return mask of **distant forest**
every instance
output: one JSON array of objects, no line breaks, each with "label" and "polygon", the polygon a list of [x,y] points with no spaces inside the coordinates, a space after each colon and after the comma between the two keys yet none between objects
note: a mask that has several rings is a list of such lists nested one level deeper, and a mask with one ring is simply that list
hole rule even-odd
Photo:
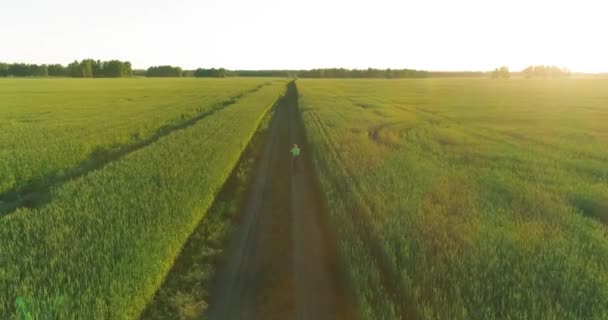
[{"label": "distant forest", "polygon": [[146,77],[211,77],[215,78],[224,77],[288,77],[311,78],[382,78],[386,79],[401,78],[459,77],[478,77],[509,78],[511,74],[522,75],[528,78],[562,77],[571,75],[569,70],[552,66],[531,66],[520,72],[511,73],[506,67],[498,68],[491,72],[448,72],[426,71],[410,69],[356,69],[332,68],[305,70],[229,70],[222,68],[211,68],[207,69],[201,68],[194,70],[184,70],[180,67],[167,65],[150,67],[146,70],[133,70],[130,62],[116,60],[104,61],[89,59],[85,59],[81,61],[75,61],[65,66],[58,64],[41,65],[20,63],[0,63],[0,77],[71,77],[84,78],[145,76]]},{"label": "distant forest", "polygon": [[89,59],[85,59],[80,62],[76,61],[65,66],[58,64],[42,65],[18,63],[9,64],[0,62],[0,77],[75,77],[79,78],[102,77],[130,77],[132,73],[131,63],[117,60],[104,61]]},{"label": "distant forest", "polygon": [[232,76],[247,77],[288,77],[311,78],[408,78],[445,77],[481,77],[485,76],[485,72],[433,72],[409,69],[372,69],[374,68],[362,69],[328,68],[324,69],[300,70],[228,70],[220,68],[221,69],[198,69],[194,71],[193,76],[198,77],[228,77]]},{"label": "distant forest", "polygon": [[195,70],[183,70],[179,67],[165,65],[151,67],[146,70],[134,70],[132,74],[136,76],[159,77],[265,77],[289,77],[312,78],[408,78],[447,77],[484,77],[489,75],[485,72],[434,72],[410,69],[355,69],[335,68],[304,70],[229,70],[222,68],[211,68],[209,69],[199,68]]}]

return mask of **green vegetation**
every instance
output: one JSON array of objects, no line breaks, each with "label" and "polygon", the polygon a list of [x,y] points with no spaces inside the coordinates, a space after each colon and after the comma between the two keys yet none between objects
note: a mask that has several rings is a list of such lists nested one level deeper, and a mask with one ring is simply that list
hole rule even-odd
[{"label": "green vegetation", "polygon": [[[229,70],[222,68],[199,68],[195,70],[184,70],[177,66],[153,66],[145,70],[132,70],[131,62],[123,62],[118,60],[104,61],[89,59],[85,59],[80,62],[75,61],[66,67],[59,64],[43,65],[19,63],[8,64],[0,62],[0,77],[45,77],[49,76],[62,77],[127,77],[136,76],[159,77],[210,77],[214,78],[231,77],[277,77],[322,78],[379,78],[390,79],[447,77],[468,78],[479,78],[489,76],[493,78],[509,78],[511,74],[507,67],[497,68],[490,72],[453,71],[449,72],[416,70],[412,69],[376,69],[372,68],[364,69],[329,68],[305,70]],[[571,76],[571,72],[566,68],[540,65],[536,66],[530,66],[520,72],[514,73],[529,78],[554,78]]]},{"label": "green vegetation", "polygon": [[244,205],[249,187],[253,179],[253,170],[266,140],[269,125],[274,112],[269,111],[264,118],[226,183],[215,199],[213,204],[184,247],[163,284],[140,319],[175,319],[188,320],[201,319],[208,307],[211,283],[215,274],[218,261],[224,250],[234,229],[233,221]]},{"label": "green vegetation", "polygon": [[16,63],[9,64],[0,62],[0,77],[7,77],[11,76],[18,77],[44,77],[49,76],[51,72],[50,67],[52,66],[43,65]]},{"label": "green vegetation", "polygon": [[478,79],[425,79],[416,80],[298,80],[301,111],[333,223],[339,234],[341,253],[364,319],[393,319],[404,313],[428,319],[608,319],[608,231],[605,224],[608,220],[608,94],[608,79],[519,80],[497,81]]},{"label": "green vegetation", "polygon": [[429,72],[409,69],[375,69],[371,68],[365,69],[355,69],[333,68],[328,68],[326,69],[321,69],[305,70],[297,72],[298,77],[307,78],[423,78],[429,76]]},{"label": "green vegetation", "polygon": [[217,80],[195,79],[99,79],[87,81],[72,79],[0,79],[0,146],[0,195],[10,190],[17,191],[35,181],[45,183],[69,175],[70,170],[89,160],[95,160],[103,155],[140,142],[196,116],[205,113],[269,81],[265,79],[235,79]]},{"label": "green vegetation", "polygon": [[[363,319],[394,319],[402,316],[429,319],[608,319],[608,114],[607,79],[511,79],[497,82],[489,79],[331,80],[300,79],[297,83],[308,143],[302,142],[313,157],[337,239],[345,273],[353,289]],[[129,319],[143,317],[196,318],[203,312],[214,264],[245,192],[257,142],[242,154],[261,122],[263,134],[269,110],[285,89],[285,80],[229,79],[0,79],[0,209],[0,317],[4,319]],[[26,192],[37,194],[44,185],[45,201],[4,212],[6,199],[17,201]]]},{"label": "green vegetation", "polygon": [[[123,77],[131,77],[132,73],[132,67],[130,62],[124,62],[117,60],[104,61],[89,59],[85,59],[80,62],[75,61],[67,66],[64,74],[54,74],[58,76],[69,76],[77,78],[106,77],[116,78]],[[59,68],[52,73],[58,73],[60,72]]]},{"label": "green vegetation", "polygon": [[491,77],[495,79],[501,79],[499,78],[506,79],[507,79],[511,77],[508,67],[504,66],[497,68],[491,72]]},{"label": "green vegetation", "polygon": [[560,68],[556,66],[549,66],[539,65],[537,66],[530,66],[525,69],[521,72],[526,78],[545,78],[549,77],[552,78],[565,77],[570,76],[571,72],[565,68]]},{"label": "green vegetation", "polygon": [[229,75],[227,70],[223,68],[215,69],[216,68],[208,69],[199,68],[193,72],[193,76],[196,77],[225,77]]},{"label": "green vegetation", "polygon": [[170,66],[166,65],[168,66],[154,66],[147,69],[146,76],[149,77],[182,77],[182,70],[180,67],[176,67]]},{"label": "green vegetation", "polygon": [[104,61],[89,59],[85,59],[80,62],[75,61],[66,67],[59,64],[45,65],[47,64],[38,65],[34,64],[14,63],[12,64],[0,63],[0,77],[45,77],[49,76],[60,77],[67,77],[67,76],[79,78],[104,77],[116,78],[121,77],[131,77],[132,73],[131,63],[117,60]]},{"label": "green vegetation", "polygon": [[[17,298],[34,319],[130,319],[138,317],[161,284],[184,243],[199,223],[233,168],[264,115],[284,91],[284,81],[276,81],[243,96],[235,102],[185,127],[181,127],[145,146],[132,152],[100,169],[66,182],[52,189],[50,203],[37,209],[20,209],[1,218],[0,231],[0,318],[18,319]],[[129,132],[122,127],[147,128],[137,122],[138,117],[168,119],[165,109],[173,108],[174,115],[199,113],[198,107],[209,105],[202,92],[205,86],[215,86],[216,95],[207,94],[222,102],[229,87],[223,87],[220,81],[208,82],[194,80],[177,82],[158,82],[142,79],[120,95],[104,97],[118,104],[128,92],[156,97],[157,108],[128,112],[116,107],[116,114],[97,105],[88,117],[71,109],[70,105],[86,106],[96,95],[88,94],[79,97],[80,103],[73,94],[64,96],[65,107],[50,110],[63,115],[65,121],[85,127],[98,125],[98,129],[89,131],[88,139],[95,138],[97,132]],[[95,93],[94,86],[66,80],[58,81],[55,90],[72,85]],[[156,92],[167,86],[173,86],[172,103]],[[41,111],[28,113],[18,109],[22,117],[58,116]],[[38,97],[31,91],[37,85],[29,82],[27,97]],[[87,136],[81,131],[75,130],[62,136]],[[115,80],[109,86],[124,86],[128,83]],[[261,80],[248,80],[251,85],[258,85]],[[63,147],[67,148],[73,140],[69,138]],[[112,121],[124,121],[119,127]],[[86,120],[97,114],[96,121]],[[58,96],[47,92],[47,98]],[[57,143],[44,138],[45,143]],[[24,84],[11,84],[20,88]],[[229,82],[233,87],[239,82]],[[8,147],[14,151],[22,148]],[[123,114],[126,120],[116,115]]]}]

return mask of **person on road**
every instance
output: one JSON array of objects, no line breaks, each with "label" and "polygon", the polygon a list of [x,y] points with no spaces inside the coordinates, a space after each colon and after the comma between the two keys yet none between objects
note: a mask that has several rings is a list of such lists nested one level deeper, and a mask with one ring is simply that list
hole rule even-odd
[{"label": "person on road", "polygon": [[300,150],[297,144],[294,144],[290,152],[292,156],[292,167],[295,173],[296,172],[298,171],[298,159],[300,154]]}]

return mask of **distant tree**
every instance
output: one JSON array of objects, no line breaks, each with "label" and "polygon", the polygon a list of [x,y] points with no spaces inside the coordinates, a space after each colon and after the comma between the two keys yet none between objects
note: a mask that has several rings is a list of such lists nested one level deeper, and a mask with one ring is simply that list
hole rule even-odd
[{"label": "distant tree", "polygon": [[194,77],[194,75],[195,71],[193,70],[183,70],[182,73],[182,77]]},{"label": "distant tree", "polygon": [[91,77],[92,75],[92,65],[89,60],[88,63],[86,59],[81,62],[75,61],[73,63],[69,64],[67,68],[68,70],[68,74],[72,77],[80,78],[87,77]]},{"label": "distant tree", "polygon": [[303,70],[296,72],[297,76],[303,78],[420,78],[429,76],[429,72],[409,69],[373,69],[375,68],[362,69],[327,68],[329,69],[321,69]]},{"label": "distant tree", "polygon": [[93,68],[96,63],[96,61],[91,59],[85,59],[81,61],[80,66],[82,77],[88,78],[93,77]]},{"label": "distant tree", "polygon": [[208,77],[208,70],[210,69],[205,69],[199,68],[194,71],[194,77]]},{"label": "distant tree", "polygon": [[147,72],[147,70],[139,69],[134,69],[136,70],[132,70],[132,75],[135,76],[146,76]]},{"label": "distant tree", "polygon": [[18,77],[44,77],[48,76],[48,70],[47,65],[26,64],[22,63],[14,63],[12,64],[0,63],[0,76],[5,77],[9,76]]},{"label": "distant tree", "polygon": [[11,75],[17,77],[23,77],[28,76],[29,70],[29,68],[27,64],[19,63],[14,63],[9,66],[9,75]]},{"label": "distant tree", "polygon": [[560,68],[556,66],[551,66],[538,65],[534,66],[530,66],[523,70],[522,73],[526,78],[545,78],[549,77],[553,78],[570,76],[571,72],[566,68]]},{"label": "distant tree", "polygon": [[105,74],[106,62],[103,62],[99,60],[87,59],[89,60],[83,60],[83,62],[88,61],[89,61],[92,67],[92,76],[95,77],[103,77],[107,76]]},{"label": "distant tree", "polygon": [[129,77],[132,75],[131,62],[124,62],[117,60],[111,60],[103,63],[103,73],[105,77]]},{"label": "distant tree", "polygon": [[472,78],[487,77],[488,74],[486,72],[468,71],[434,71],[430,72],[425,72],[427,77],[444,78],[452,78],[456,77],[461,78]]},{"label": "distant tree", "polygon": [[313,78],[413,78],[436,77],[479,77],[486,75],[480,72],[432,72],[409,69],[376,69],[372,68],[362,69],[331,68],[325,69],[299,70],[227,70],[223,68],[199,69],[193,71],[189,70],[185,71],[178,67],[168,66],[154,66],[146,70],[132,70],[131,62],[122,62],[118,60],[104,61],[89,59],[75,61],[64,67],[60,65],[43,66],[22,64],[0,64],[0,76],[44,76],[97,77],[124,77],[137,76],[160,77],[182,77],[186,76],[205,77],[226,77],[231,76],[254,77],[290,77]]},{"label": "distant tree", "polygon": [[61,65],[59,64],[51,64],[53,65],[48,65],[48,75],[56,77],[67,76],[67,69]]},{"label": "distant tree", "polygon": [[227,76],[227,70],[223,68],[215,69],[216,68],[208,69],[204,69],[200,68],[196,70],[195,69],[194,76],[197,77],[223,77]]},{"label": "distant tree", "polygon": [[73,63],[68,64],[66,72],[70,77],[82,77],[82,73],[80,67],[80,65],[78,61],[71,62]]},{"label": "distant tree", "polygon": [[47,77],[48,75],[48,69],[47,65],[36,65],[34,64],[29,66],[30,68],[30,72],[29,76],[40,77]]},{"label": "distant tree", "polygon": [[491,73],[491,77],[495,79],[506,79],[510,78],[510,73],[508,68],[504,66],[497,68]]},{"label": "distant tree", "polygon": [[107,61],[103,63],[102,68],[104,76],[109,77],[121,77],[122,75],[122,62],[115,60],[110,60],[112,61]]},{"label": "distant tree", "polygon": [[182,75],[182,70],[180,67],[176,67],[165,65],[167,66],[156,66],[148,68],[148,70],[146,74],[147,77],[181,77]]},{"label": "distant tree", "polygon": [[5,63],[0,63],[0,77],[5,77],[9,76],[9,65]]},{"label": "distant tree", "polygon": [[[12,64],[0,63],[0,77],[12,76],[17,77],[36,77],[59,76],[84,77],[103,77],[107,76],[118,77],[129,77],[132,75],[131,62],[123,62],[116,60],[105,62],[99,60],[85,59],[80,62],[76,61],[72,62],[66,67],[59,64],[45,65],[46,64],[38,65],[34,64],[14,63]],[[106,69],[112,72],[111,75],[106,75]]]},{"label": "distant tree", "polygon": [[292,71],[284,70],[234,70],[236,71],[225,70],[225,76],[228,77],[230,76],[249,77],[294,77],[297,71],[293,70]]},{"label": "distant tree", "polygon": [[131,62],[127,61],[126,61],[122,63],[121,73],[122,77],[131,77],[133,73],[132,69],[132,65]]}]

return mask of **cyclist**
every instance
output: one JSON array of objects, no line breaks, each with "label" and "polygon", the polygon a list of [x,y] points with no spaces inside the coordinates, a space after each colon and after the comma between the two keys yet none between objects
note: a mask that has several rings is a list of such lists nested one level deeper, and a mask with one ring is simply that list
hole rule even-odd
[{"label": "cyclist", "polygon": [[298,159],[300,154],[300,150],[297,144],[294,144],[290,151],[290,152],[292,156],[292,167],[296,173],[298,170]]}]

